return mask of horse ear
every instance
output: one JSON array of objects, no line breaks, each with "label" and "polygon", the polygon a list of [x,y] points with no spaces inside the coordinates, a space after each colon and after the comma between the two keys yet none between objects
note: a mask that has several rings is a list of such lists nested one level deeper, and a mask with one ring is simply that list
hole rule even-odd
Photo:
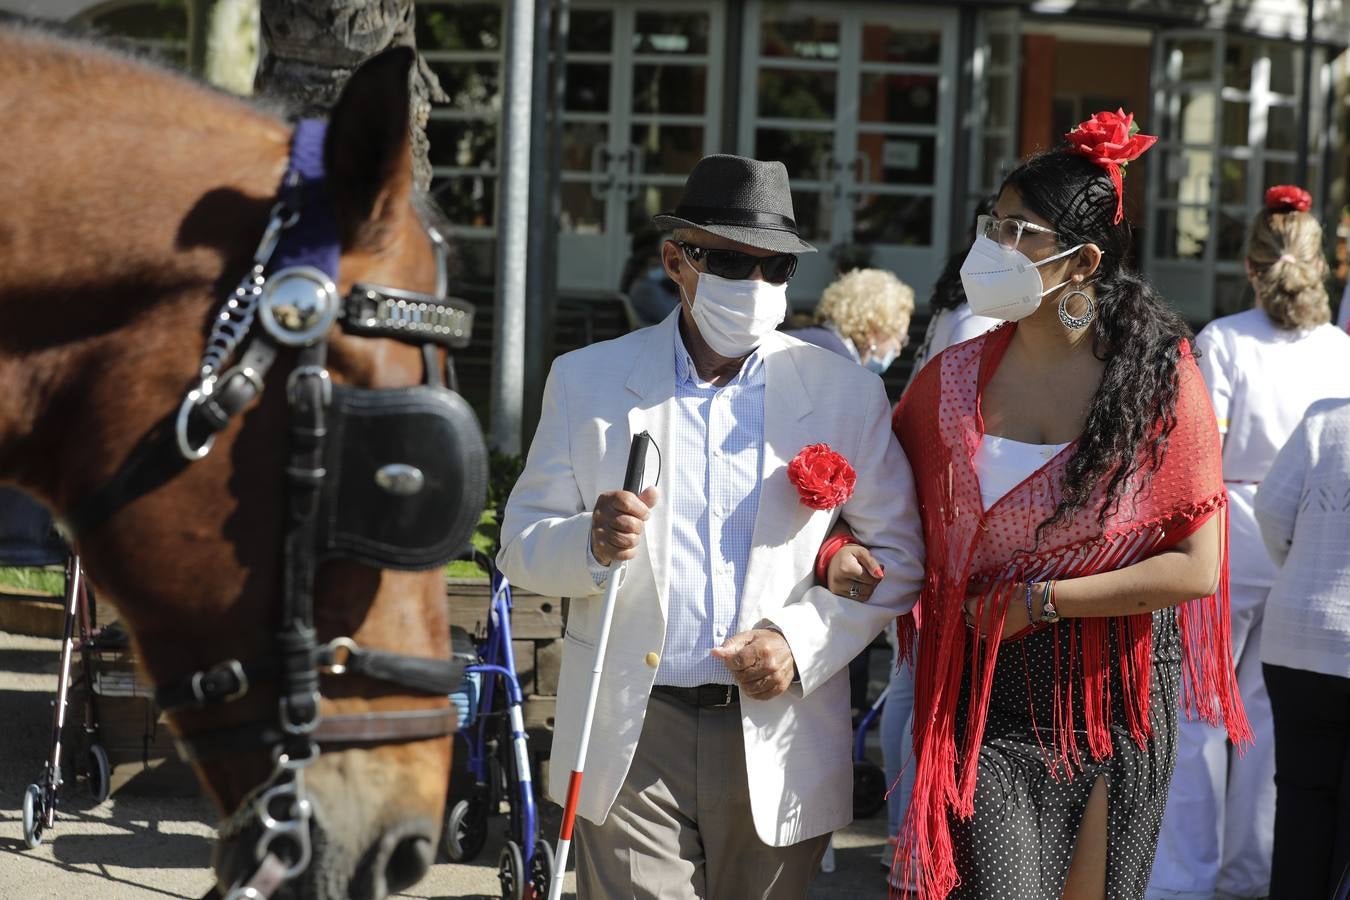
[{"label": "horse ear", "polygon": [[343,249],[382,249],[413,188],[410,135],[410,74],[416,53],[406,46],[386,50],[365,62],[351,75],[332,111],[326,138],[325,159],[331,194],[342,235]]}]

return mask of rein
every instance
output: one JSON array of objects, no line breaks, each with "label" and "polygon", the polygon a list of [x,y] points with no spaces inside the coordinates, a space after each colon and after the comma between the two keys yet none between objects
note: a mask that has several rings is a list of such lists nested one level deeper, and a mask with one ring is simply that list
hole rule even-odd
[{"label": "rein", "polygon": [[[86,535],[131,500],[164,483],[211,452],[215,437],[263,393],[266,376],[283,351],[294,351],[295,363],[285,380],[289,412],[283,581],[273,657],[243,661],[230,658],[156,688],[156,702],[167,712],[217,707],[239,700],[265,682],[276,685],[277,718],[182,735],[178,745],[184,758],[199,760],[237,752],[270,750],[273,773],[242,802],[221,832],[227,838],[256,823],[263,830],[254,848],[256,869],[230,887],[225,900],[265,899],[310,866],[312,807],[303,777],[323,745],[371,745],[438,738],[454,733],[454,707],[322,716],[319,676],[360,676],[409,692],[444,698],[460,685],[463,661],[416,657],[361,646],[345,635],[320,644],[314,626],[314,579],[323,559],[344,558],[375,567],[414,570],[441,566],[465,547],[485,498],[486,452],[475,416],[455,390],[452,362],[441,372],[435,350],[467,347],[474,307],[449,296],[445,243],[428,228],[437,259],[438,281],[435,295],[360,283],[343,299],[335,289],[340,249],[323,163],[326,121],[302,119],[295,128],[288,169],[248,273],[216,315],[196,381],[174,415],[151,433],[111,479],[79,503],[64,520],[71,534]],[[371,390],[333,384],[326,366],[328,336],[335,324],[351,335],[394,339],[423,346],[425,384],[410,388]]]}]

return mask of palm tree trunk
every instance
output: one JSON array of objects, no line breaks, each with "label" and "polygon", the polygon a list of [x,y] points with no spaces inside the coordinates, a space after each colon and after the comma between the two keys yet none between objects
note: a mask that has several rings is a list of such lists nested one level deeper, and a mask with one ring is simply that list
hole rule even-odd
[{"label": "palm tree trunk", "polygon": [[[350,73],[366,59],[393,46],[415,47],[414,0],[261,0],[262,52],[255,83],[257,93],[287,98],[301,115],[323,115],[331,109]],[[433,72],[420,57],[413,76],[410,117],[415,183],[421,191],[429,189],[431,174],[425,128],[433,100],[440,102],[447,100]]]}]

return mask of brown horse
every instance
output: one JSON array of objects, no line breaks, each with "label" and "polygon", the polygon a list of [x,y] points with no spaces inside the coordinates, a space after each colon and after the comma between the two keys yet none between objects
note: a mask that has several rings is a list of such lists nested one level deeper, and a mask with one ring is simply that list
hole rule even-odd
[{"label": "brown horse", "polygon": [[[288,159],[291,128],[268,113],[147,64],[97,48],[28,30],[0,29],[0,361],[0,480],[17,483],[62,516],[109,479],[155,426],[176,408],[195,377],[215,308],[248,270]],[[122,508],[78,541],[78,550],[102,596],[121,612],[148,677],[167,684],[227,658],[254,659],[275,653],[273,633],[281,581],[287,413],[285,366],[270,373],[260,400],[221,433],[211,454]],[[442,737],[325,752],[306,774],[313,803],[313,863],[291,889],[308,898],[380,898],[417,882],[433,859],[447,788],[451,740]],[[410,53],[383,56],[353,75],[329,125],[325,155],[341,243],[338,295],[358,281],[430,292],[437,281],[436,256],[412,199],[407,111]],[[326,561],[315,580],[315,618],[320,641],[347,634],[363,645],[434,658],[449,654],[444,585],[438,571],[400,572]],[[327,363],[335,382],[364,387],[410,386],[423,378],[423,358],[415,348],[394,341],[346,336],[333,331]],[[360,678],[324,676],[322,714],[445,707],[447,701]],[[262,749],[218,758],[197,766],[201,781],[227,818],[274,769]],[[277,692],[264,683],[235,704],[173,715],[178,735],[276,717]],[[215,865],[222,892],[240,881],[255,864],[251,837],[246,833],[218,844]]]}]

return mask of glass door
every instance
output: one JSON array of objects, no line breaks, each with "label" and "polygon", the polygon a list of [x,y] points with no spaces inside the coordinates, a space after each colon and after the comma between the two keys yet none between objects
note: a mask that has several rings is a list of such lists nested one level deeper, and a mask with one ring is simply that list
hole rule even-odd
[{"label": "glass door", "polygon": [[622,270],[630,254],[633,236],[649,230],[651,216],[674,207],[689,171],[702,156],[716,151],[716,127],[720,119],[721,27],[720,7],[712,2],[683,4],[678,11],[655,11],[645,4],[574,4],[570,16],[566,98],[563,122],[559,286],[570,290],[618,290]]},{"label": "glass door", "polygon": [[796,307],[809,309],[834,276],[838,258],[868,256],[870,265],[892,270],[925,297],[947,253],[948,220],[951,213],[951,148],[954,114],[956,16],[951,12],[856,3],[837,10],[808,2],[752,2],[747,6],[740,152],[762,159],[781,159],[789,168],[799,229],[822,253],[803,256],[789,293]]},{"label": "glass door", "polygon": [[[1149,166],[1150,238],[1143,249],[1148,273],[1166,297],[1194,322],[1246,309],[1253,302],[1244,267],[1245,239],[1251,220],[1262,207],[1266,187],[1294,182],[1298,139],[1298,98],[1301,92],[1301,47],[1290,42],[1267,41],[1209,32],[1168,32],[1157,41],[1154,61],[1155,115],[1158,119],[1160,165]],[[1319,89],[1313,97],[1308,187],[1317,193],[1321,100]]]},{"label": "glass door", "polygon": [[1019,12],[1015,10],[984,11],[977,20],[975,51],[968,63],[970,67],[973,103],[969,112],[970,164],[968,179],[969,192],[964,213],[966,222],[971,222],[976,204],[999,189],[1004,178],[1018,163],[1017,135],[1020,81],[1020,35]]}]

